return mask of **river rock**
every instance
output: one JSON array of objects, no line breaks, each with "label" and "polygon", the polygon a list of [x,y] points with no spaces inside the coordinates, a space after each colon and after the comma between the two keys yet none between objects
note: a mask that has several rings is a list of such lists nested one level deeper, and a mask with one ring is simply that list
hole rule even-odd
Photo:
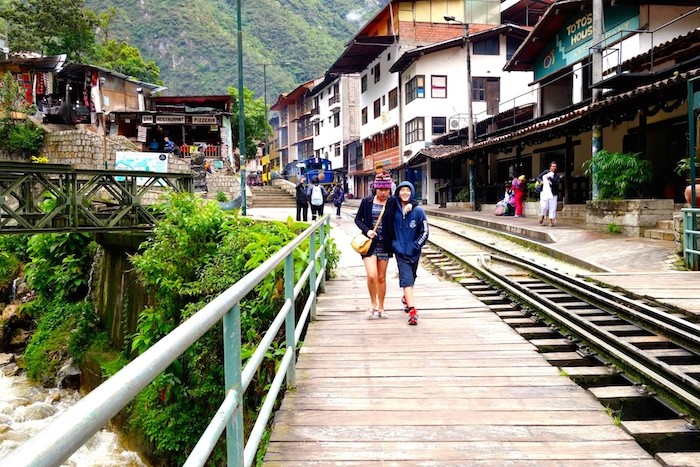
[{"label": "river rock", "polygon": [[5,365],[6,365],[13,362],[15,357],[14,354],[10,353],[0,353],[0,366]]},{"label": "river rock", "polygon": [[10,340],[10,347],[22,347],[26,346],[29,341],[31,337],[31,333],[29,331],[22,329],[16,329],[13,334]]},{"label": "river rock", "polygon": [[71,357],[57,372],[55,382],[55,387],[64,388],[70,388],[79,389],[80,383],[81,369],[76,365]]},{"label": "river rock", "polygon": [[13,362],[2,367],[2,371],[5,376],[16,376],[21,373],[21,368]]},{"label": "river rock", "polygon": [[19,305],[15,304],[10,304],[5,307],[3,311],[1,316],[2,320],[9,321],[14,318],[19,318],[20,316]]},{"label": "river rock", "polygon": [[56,414],[57,410],[53,405],[43,402],[35,402],[28,406],[18,407],[15,411],[15,421],[40,420],[50,417]]}]

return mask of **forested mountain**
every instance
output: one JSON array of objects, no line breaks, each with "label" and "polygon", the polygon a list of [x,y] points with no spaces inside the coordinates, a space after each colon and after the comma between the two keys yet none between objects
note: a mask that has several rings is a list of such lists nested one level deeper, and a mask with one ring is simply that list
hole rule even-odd
[{"label": "forested mountain", "polygon": [[[237,63],[236,0],[85,0],[85,6],[98,14],[114,9],[115,14],[106,31],[108,39],[125,40],[139,49],[145,60],[154,60],[160,68],[160,76],[168,88],[168,95],[225,94],[228,86],[236,87],[238,82]],[[280,92],[287,92],[306,80],[322,75],[344,50],[344,45],[388,0],[241,0],[242,6],[244,69],[244,85],[254,90],[257,97],[263,97],[263,63],[271,64],[266,67],[268,101],[274,101]]]}]

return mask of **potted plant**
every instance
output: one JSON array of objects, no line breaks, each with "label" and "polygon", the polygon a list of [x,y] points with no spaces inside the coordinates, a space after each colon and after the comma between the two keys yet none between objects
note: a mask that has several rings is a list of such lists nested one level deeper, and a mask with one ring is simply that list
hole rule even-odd
[{"label": "potted plant", "polygon": [[[684,174],[688,173],[686,180],[688,185],[685,189],[684,194],[686,200],[688,204],[691,204],[691,182],[689,173],[691,166],[690,157],[686,157],[679,160],[676,166],[675,171],[679,176],[683,176]],[[700,184],[696,182],[700,171],[700,163],[696,157],[695,164],[696,180],[694,181],[696,198],[695,207],[700,206]]]},{"label": "potted plant", "polygon": [[673,199],[651,199],[642,197],[654,175],[650,162],[637,153],[613,153],[602,149],[594,157],[583,164],[584,174],[592,178],[594,172],[598,188],[598,198],[587,202],[586,211],[586,226],[596,230],[607,231],[610,224],[614,224],[619,227],[622,233],[633,236],[642,236],[645,230],[654,228],[659,220],[665,220],[673,215]]},{"label": "potted plant", "polygon": [[470,204],[470,194],[469,187],[463,187],[454,197],[453,201],[447,203],[447,207],[468,209],[471,205]]}]

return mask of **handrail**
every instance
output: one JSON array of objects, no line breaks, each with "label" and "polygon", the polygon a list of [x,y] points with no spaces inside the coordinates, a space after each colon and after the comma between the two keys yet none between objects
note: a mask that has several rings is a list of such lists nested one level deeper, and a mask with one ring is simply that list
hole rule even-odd
[{"label": "handrail", "polygon": [[700,208],[681,208],[683,219],[683,256],[686,267],[691,270],[700,270],[700,230],[698,230],[698,217],[700,214]]},{"label": "handrail", "polygon": [[[0,461],[0,467],[41,466],[59,466],[106,424],[191,345],[223,318],[226,397],[184,465],[188,467],[205,465],[222,432],[227,430],[227,457],[229,466],[248,466],[252,464],[275,400],[286,377],[288,388],[295,385],[296,348],[307,318],[315,318],[315,304],[318,291],[323,289],[325,283],[326,253],[326,237],[324,227],[331,224],[327,213],[293,240],[183,323],[57,418],[37,434]],[[241,368],[240,301],[283,262],[284,264],[285,302],[245,367]],[[247,443],[243,445],[243,396],[282,324],[284,322],[287,349]],[[294,251],[309,238],[309,262],[298,282],[294,284]],[[307,279],[310,285],[310,293],[297,324],[295,326],[295,300],[302,291]],[[317,234],[320,247],[316,248]]]}]

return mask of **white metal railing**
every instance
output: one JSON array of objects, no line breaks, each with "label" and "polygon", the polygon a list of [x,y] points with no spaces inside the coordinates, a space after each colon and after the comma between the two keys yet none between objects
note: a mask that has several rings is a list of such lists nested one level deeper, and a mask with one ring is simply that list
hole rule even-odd
[{"label": "white metal railing", "polygon": [[[229,466],[251,466],[255,459],[255,455],[271,415],[274,403],[285,379],[289,388],[295,384],[296,348],[308,317],[315,320],[317,291],[323,290],[325,282],[326,248],[329,237],[325,233],[325,226],[329,224],[329,215],[325,215],[292,241],[187,320],[53,421],[36,435],[0,460],[0,467],[59,466],[104,426],[193,343],[223,318],[226,395],[219,409],[185,463],[185,467],[204,466],[221,435],[226,429],[227,458]],[[268,330],[245,366],[241,369],[240,301],[281,264],[284,264],[285,301]],[[286,350],[251,433],[244,445],[242,398],[283,323],[285,327]],[[299,280],[294,284],[294,250],[309,239],[309,261]],[[300,315],[299,321],[295,324],[295,301],[308,281],[310,287],[309,296]]]}]

